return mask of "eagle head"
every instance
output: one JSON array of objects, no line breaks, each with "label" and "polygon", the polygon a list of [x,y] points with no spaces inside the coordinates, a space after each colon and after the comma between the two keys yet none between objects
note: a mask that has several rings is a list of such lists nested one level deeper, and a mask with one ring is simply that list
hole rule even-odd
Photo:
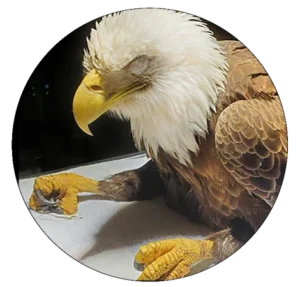
[{"label": "eagle head", "polygon": [[86,74],[75,95],[73,102],[73,110],[76,122],[84,132],[91,135],[88,125],[106,112],[123,119],[129,120],[134,139],[138,148],[145,147],[148,152],[151,148],[152,154],[156,155],[159,148],[176,157],[183,163],[189,161],[189,153],[197,151],[198,145],[195,139],[195,135],[205,136],[207,129],[207,120],[215,106],[218,94],[223,89],[226,77],[227,65],[225,56],[209,29],[200,19],[188,14],[164,9],[134,9],[120,12],[103,17],[91,31],[90,36],[87,40],[87,48],[84,52],[83,64]]}]

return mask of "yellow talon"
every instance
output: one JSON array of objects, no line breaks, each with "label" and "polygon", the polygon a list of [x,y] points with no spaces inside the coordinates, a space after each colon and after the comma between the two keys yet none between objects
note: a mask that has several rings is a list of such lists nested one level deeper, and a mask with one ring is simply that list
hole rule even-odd
[{"label": "yellow talon", "polygon": [[196,240],[181,238],[174,239],[166,240],[155,242],[153,242],[141,247],[140,248],[135,257],[135,262],[147,265],[142,273],[137,280],[171,280],[181,278],[188,274],[193,264],[199,261],[208,259],[213,257],[213,241],[207,240]]}]

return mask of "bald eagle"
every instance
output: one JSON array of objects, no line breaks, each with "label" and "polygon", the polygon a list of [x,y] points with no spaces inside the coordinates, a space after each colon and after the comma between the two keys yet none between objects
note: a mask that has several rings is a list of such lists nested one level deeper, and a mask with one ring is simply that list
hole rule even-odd
[{"label": "bald eagle", "polygon": [[85,75],[73,98],[73,114],[78,125],[85,133],[92,135],[88,125],[107,112],[114,116],[130,122],[132,134],[137,148],[145,151],[151,160],[141,168],[120,173],[102,181],[93,180],[76,174],[65,173],[36,178],[29,203],[29,207],[39,212],[54,212],[74,215],[77,210],[77,193],[86,191],[96,193],[105,200],[126,201],[144,200],[163,193],[168,206],[200,223],[208,225],[216,231],[203,240],[178,238],[149,243],[137,251],[135,262],[146,265],[138,280],[166,280],[180,278],[189,274],[192,265],[203,260],[218,263],[237,251],[258,229],[267,217],[277,198],[285,171],[287,156],[287,132],[283,110],[276,90],[264,68],[248,49],[240,41],[217,41],[206,25],[199,19],[189,14],[161,9],[135,9],[104,16],[91,32],[83,58]]}]

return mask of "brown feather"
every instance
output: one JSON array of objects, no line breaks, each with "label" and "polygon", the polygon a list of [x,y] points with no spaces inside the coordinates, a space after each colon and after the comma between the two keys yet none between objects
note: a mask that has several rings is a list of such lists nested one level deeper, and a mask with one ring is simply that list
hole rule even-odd
[{"label": "brown feather", "polygon": [[216,111],[208,121],[209,131],[205,139],[196,138],[199,145],[199,152],[191,155],[193,163],[187,167],[161,149],[156,157],[150,152],[151,156],[159,166],[167,181],[167,201],[171,207],[184,213],[197,220],[201,220],[214,228],[225,228],[233,218],[242,217],[248,221],[254,229],[257,229],[264,220],[274,203],[280,188],[285,168],[287,152],[287,137],[285,120],[281,104],[274,85],[263,67],[248,49],[238,41],[221,41],[220,44],[227,56],[229,69],[225,91],[220,94],[216,106]]}]

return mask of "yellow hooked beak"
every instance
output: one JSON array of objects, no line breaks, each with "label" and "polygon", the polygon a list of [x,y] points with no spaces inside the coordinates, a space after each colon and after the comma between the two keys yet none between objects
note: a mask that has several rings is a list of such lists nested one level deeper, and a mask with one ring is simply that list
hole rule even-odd
[{"label": "yellow hooked beak", "polygon": [[91,70],[85,77],[78,88],[75,94],[73,101],[73,111],[76,123],[77,123],[81,130],[90,135],[92,135],[88,125],[94,121],[99,117],[105,112],[105,106],[106,100],[102,86],[102,80],[99,74],[95,70]]},{"label": "yellow hooked beak", "polygon": [[136,82],[134,83],[128,83],[128,86],[122,88],[118,91],[109,96],[107,96],[103,88],[103,80],[100,74],[94,69],[87,74],[78,88],[75,94],[73,101],[73,111],[76,122],[82,131],[89,135],[93,135],[92,134],[88,126],[103,114],[109,110],[119,99],[128,94],[146,85],[145,84]]}]

